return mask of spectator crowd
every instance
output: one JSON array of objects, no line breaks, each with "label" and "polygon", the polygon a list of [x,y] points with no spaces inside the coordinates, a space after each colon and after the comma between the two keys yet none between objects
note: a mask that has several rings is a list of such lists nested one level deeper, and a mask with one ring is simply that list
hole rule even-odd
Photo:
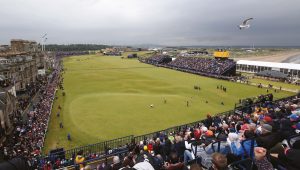
[{"label": "spectator crowd", "polygon": [[172,61],[172,58],[166,55],[162,55],[158,54],[159,55],[154,55],[145,59],[144,62],[146,62],[146,63],[155,65],[158,64],[164,64],[169,62]]},{"label": "spectator crowd", "polygon": [[86,55],[90,53],[87,51],[59,51],[61,52],[56,52],[56,56],[59,57],[71,56],[80,55]]},{"label": "spectator crowd", "polygon": [[219,75],[226,73],[224,72],[231,68],[236,64],[233,60],[229,59],[224,60],[220,59],[205,58],[195,57],[179,57],[172,61],[173,62],[168,63],[168,66],[184,69],[188,69],[192,71],[194,71],[212,74]]},{"label": "spectator crowd", "polygon": [[170,56],[164,55],[154,55],[145,59],[140,59],[141,62],[143,62],[154,65],[169,68],[186,72],[189,72],[194,74],[198,74],[206,76],[219,78],[228,79],[228,76],[233,76],[235,73],[236,62],[234,60],[228,59],[216,59],[212,58],[192,57],[177,57],[177,58],[173,60]]},{"label": "spectator crowd", "polygon": [[[48,78],[40,79],[39,83],[27,93],[29,96],[33,96],[35,92],[38,93],[36,102],[21,99],[22,103],[14,114],[11,119],[15,128],[11,135],[7,137],[6,141],[1,145],[1,153],[5,161],[13,158],[20,157],[25,158],[32,167],[37,163],[37,158],[39,157],[44,143],[45,135],[47,131],[48,123],[52,107],[52,103],[54,98],[57,85],[60,79],[60,71],[58,66],[51,74]],[[32,110],[28,112],[29,113],[24,112],[26,102],[27,104],[32,103]],[[25,113],[27,115],[22,115]]]},{"label": "spectator crowd", "polygon": [[[300,112],[300,95],[278,101],[272,101],[274,97],[267,95],[263,100],[261,95],[259,102],[245,107],[249,108],[237,113],[229,115],[212,116],[208,114],[206,119],[191,126],[185,126],[171,132],[163,131],[158,132],[151,137],[146,137],[142,140],[132,142],[121,148],[115,148],[109,152],[109,154],[116,153],[110,162],[102,163],[98,165],[95,169],[100,170],[132,169],[145,169],[149,170],[160,169],[175,170],[198,169],[211,169],[215,170],[236,169],[246,168],[263,170],[280,169],[300,169],[300,163],[298,159],[300,155],[300,120],[299,116]],[[92,169],[92,166],[86,165],[86,161],[104,156],[97,153],[93,153],[81,151],[73,155],[71,159],[56,160],[52,161],[51,167],[55,167],[64,166],[66,162],[70,165],[76,165],[81,169]],[[116,154],[125,149],[127,154]]]}]

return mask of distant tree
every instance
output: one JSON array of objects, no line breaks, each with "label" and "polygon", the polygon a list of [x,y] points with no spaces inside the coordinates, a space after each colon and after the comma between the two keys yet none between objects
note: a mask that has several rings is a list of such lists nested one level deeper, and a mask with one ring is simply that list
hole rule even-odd
[{"label": "distant tree", "polygon": [[107,45],[90,44],[76,44],[64,45],[52,44],[48,44],[50,45],[46,45],[46,49],[50,51],[84,51],[95,50],[99,50],[107,48],[108,48],[112,47]]}]

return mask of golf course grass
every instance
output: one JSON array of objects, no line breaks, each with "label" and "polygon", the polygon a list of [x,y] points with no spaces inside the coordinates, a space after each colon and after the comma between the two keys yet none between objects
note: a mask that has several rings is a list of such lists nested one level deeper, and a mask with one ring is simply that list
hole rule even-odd
[{"label": "golf course grass", "polygon": [[270,84],[274,86],[275,87],[282,87],[293,90],[297,90],[300,91],[300,86],[298,85],[293,84],[289,84],[282,82],[278,82],[264,79],[254,78],[249,80],[251,81],[249,82],[253,82],[258,84],[261,83],[266,85]]},{"label": "golf course grass", "polygon": [[243,76],[245,76],[249,78],[249,82],[258,84],[260,83],[264,85],[268,85],[269,84],[273,85],[273,87],[277,87],[277,88],[281,87],[287,89],[295,91],[299,91],[300,93],[300,86],[295,84],[291,84],[283,82],[270,80],[261,78],[259,77],[255,77],[255,74],[253,73],[242,73]]},{"label": "golf course grass", "polygon": [[[140,135],[168,128],[173,126],[196,121],[205,118],[207,113],[214,114],[233,109],[236,102],[241,98],[252,97],[266,93],[266,89],[260,89],[256,87],[232,82],[209,78],[164,68],[157,67],[142,63],[135,59],[121,59],[121,57],[107,56],[87,55],[64,58],[65,73],[63,74],[64,80],[63,84],[66,95],[62,97],[62,91],[58,90],[56,94],[57,98],[54,103],[45,143],[44,151],[45,153],[52,149],[59,147],[71,148],[129,135]],[[282,91],[275,94],[275,98],[280,98],[292,95],[292,93]],[[217,89],[218,84],[227,87],[227,93]],[[61,106],[60,117],[56,116],[59,104]],[[72,141],[67,140],[67,133],[71,134]],[[194,90],[195,85],[200,86],[202,90]],[[61,121],[64,126],[63,130],[58,127]],[[222,101],[225,105],[220,105]],[[150,105],[154,106],[152,109]]]}]

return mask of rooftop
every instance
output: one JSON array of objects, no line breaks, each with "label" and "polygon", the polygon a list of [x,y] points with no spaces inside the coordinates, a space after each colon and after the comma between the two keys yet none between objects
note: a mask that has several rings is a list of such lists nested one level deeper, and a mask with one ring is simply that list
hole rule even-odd
[{"label": "rooftop", "polygon": [[243,60],[239,60],[238,59],[237,64],[249,65],[258,66],[266,67],[279,68],[287,69],[300,70],[300,64],[290,63],[283,63],[271,62],[257,61]]}]

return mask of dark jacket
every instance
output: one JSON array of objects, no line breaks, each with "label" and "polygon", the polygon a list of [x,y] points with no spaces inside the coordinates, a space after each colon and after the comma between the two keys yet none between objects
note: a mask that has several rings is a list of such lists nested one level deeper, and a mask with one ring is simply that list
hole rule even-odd
[{"label": "dark jacket", "polygon": [[287,166],[286,168],[290,170],[294,170],[295,169],[299,170],[300,168],[300,160],[299,162],[300,154],[300,150],[298,149],[290,149],[288,150],[287,150],[285,154],[279,154],[279,160],[285,162],[286,166]]},{"label": "dark jacket", "polygon": [[285,139],[286,139],[290,136],[291,136],[295,133],[293,127],[292,129],[292,125],[289,119],[282,119],[280,123],[280,136],[282,140]]},{"label": "dark jacket", "polygon": [[158,154],[163,155],[164,153],[163,146],[157,143],[153,146],[153,150],[156,156]]},{"label": "dark jacket", "polygon": [[168,139],[165,140],[164,148],[164,152],[167,157],[169,154],[170,154],[172,145],[171,141]]},{"label": "dark jacket", "polygon": [[115,170],[120,170],[118,169],[122,168],[122,163],[120,162],[121,163],[114,164],[110,167],[113,167],[110,169]]},{"label": "dark jacket", "polygon": [[273,147],[278,143],[281,142],[281,138],[279,134],[280,133],[274,132],[269,132],[271,133],[262,134],[256,138],[256,141],[258,146],[266,148],[268,150],[269,150]]},{"label": "dark jacket", "polygon": [[179,142],[174,144],[174,150],[177,154],[179,158],[180,157],[182,161],[183,159],[183,157],[185,149],[185,145],[184,141]]}]

